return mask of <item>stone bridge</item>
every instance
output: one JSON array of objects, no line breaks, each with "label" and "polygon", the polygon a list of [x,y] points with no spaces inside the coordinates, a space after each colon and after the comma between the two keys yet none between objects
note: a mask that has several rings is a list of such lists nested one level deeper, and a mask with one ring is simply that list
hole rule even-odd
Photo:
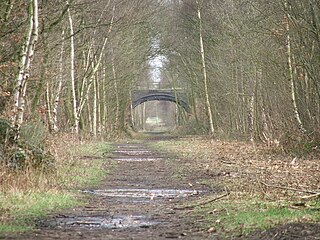
[{"label": "stone bridge", "polygon": [[155,101],[153,100],[162,101],[168,101],[173,102],[181,106],[185,111],[189,113],[190,111],[190,107],[186,100],[185,99],[183,92],[182,92],[178,90],[177,91],[169,89],[159,89],[155,90],[136,90],[132,91],[132,108],[134,108],[143,103],[149,101]]}]

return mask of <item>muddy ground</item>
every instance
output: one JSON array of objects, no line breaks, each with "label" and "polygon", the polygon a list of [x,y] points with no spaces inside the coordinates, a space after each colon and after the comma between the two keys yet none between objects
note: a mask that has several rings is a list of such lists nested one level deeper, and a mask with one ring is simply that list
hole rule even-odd
[{"label": "muddy ground", "polygon": [[206,239],[208,234],[200,228],[196,218],[192,218],[192,212],[180,210],[174,210],[175,206],[179,206],[192,199],[199,198],[205,194],[212,193],[216,189],[209,189],[202,185],[190,187],[187,181],[176,180],[173,176],[174,172],[167,163],[175,160],[152,150],[145,144],[137,143],[115,144],[115,150],[112,156],[105,159],[106,163],[110,161],[116,161],[117,163],[102,185],[96,188],[83,190],[84,194],[91,200],[84,206],[74,209],[68,212],[58,213],[37,223],[37,229],[31,232],[5,237],[7,239],[168,239],[172,238],[197,239]]},{"label": "muddy ground", "polygon": [[[36,229],[30,232],[14,235],[3,236],[4,239],[181,239],[222,239],[223,237],[213,232],[209,233],[200,216],[196,216],[192,210],[181,207],[209,195],[221,195],[222,191],[221,187],[210,187],[200,184],[200,180],[209,176],[199,173],[185,175],[183,179],[178,177],[170,162],[178,160],[164,153],[152,150],[148,144],[149,140],[142,143],[133,143],[117,144],[112,155],[105,158],[107,166],[113,161],[117,163],[101,185],[95,188],[82,190],[84,194],[89,200],[88,204],[68,211],[54,214],[46,219],[38,220]],[[320,239],[320,224],[289,224],[266,231],[259,231],[241,239]],[[184,164],[185,159],[179,159],[179,164]],[[153,141],[162,140],[157,136]]]}]

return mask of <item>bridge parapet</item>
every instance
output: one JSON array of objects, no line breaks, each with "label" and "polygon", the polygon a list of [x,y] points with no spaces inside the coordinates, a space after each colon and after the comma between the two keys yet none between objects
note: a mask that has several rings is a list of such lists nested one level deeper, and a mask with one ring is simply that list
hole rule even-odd
[{"label": "bridge parapet", "polygon": [[185,93],[181,90],[163,89],[145,89],[141,90],[133,90],[132,92],[132,96],[135,98],[139,98],[137,97],[153,94],[168,94],[174,96],[176,94],[182,97],[184,94]]},{"label": "bridge parapet", "polygon": [[190,108],[189,105],[186,100],[185,95],[182,91],[178,90],[166,89],[152,89],[148,90],[133,90],[132,93],[132,107],[134,108],[144,102],[157,100],[160,101],[169,101],[174,102],[182,107],[188,112],[190,112]]}]

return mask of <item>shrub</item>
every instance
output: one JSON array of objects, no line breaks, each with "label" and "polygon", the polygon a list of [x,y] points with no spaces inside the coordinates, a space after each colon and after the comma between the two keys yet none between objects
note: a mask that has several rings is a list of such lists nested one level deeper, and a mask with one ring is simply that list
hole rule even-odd
[{"label": "shrub", "polygon": [[21,128],[19,141],[14,140],[15,131],[7,120],[0,119],[0,155],[1,153],[0,162],[10,169],[15,170],[22,170],[28,167],[31,167],[35,169],[54,169],[54,158],[52,154],[46,149],[48,149],[45,143],[46,141],[46,129],[44,125],[41,121],[38,121],[26,124]]}]

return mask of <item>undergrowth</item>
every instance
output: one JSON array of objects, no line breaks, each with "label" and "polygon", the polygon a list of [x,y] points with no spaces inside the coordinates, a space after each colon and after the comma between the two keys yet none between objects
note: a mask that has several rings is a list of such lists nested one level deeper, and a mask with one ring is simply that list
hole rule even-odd
[{"label": "undergrowth", "polygon": [[48,150],[54,159],[53,165],[48,172],[45,167],[35,168],[29,165],[21,169],[13,169],[5,165],[0,165],[0,232],[17,231],[26,230],[32,227],[33,220],[57,209],[69,208],[80,203],[77,194],[75,190],[95,185],[104,179],[109,167],[104,159],[104,155],[112,150],[111,145],[107,143],[99,141],[95,142],[81,141],[73,137],[65,135],[46,138]]},{"label": "undergrowth", "polygon": [[[253,231],[271,228],[277,225],[294,222],[315,222],[320,221],[320,199],[311,194],[319,192],[320,164],[317,158],[311,156],[299,158],[266,146],[243,142],[237,142],[217,141],[200,137],[195,137],[179,140],[154,143],[154,147],[159,148],[163,151],[168,151],[178,159],[182,158],[186,160],[183,165],[178,160],[169,162],[176,171],[176,175],[187,176],[197,175],[199,184],[205,183],[208,187],[223,186],[230,191],[229,195],[220,200],[195,208],[194,215],[205,217],[206,221],[202,226],[211,232],[220,235],[225,233],[227,238],[237,235],[245,235]],[[208,196],[209,199],[215,196]]]}]

